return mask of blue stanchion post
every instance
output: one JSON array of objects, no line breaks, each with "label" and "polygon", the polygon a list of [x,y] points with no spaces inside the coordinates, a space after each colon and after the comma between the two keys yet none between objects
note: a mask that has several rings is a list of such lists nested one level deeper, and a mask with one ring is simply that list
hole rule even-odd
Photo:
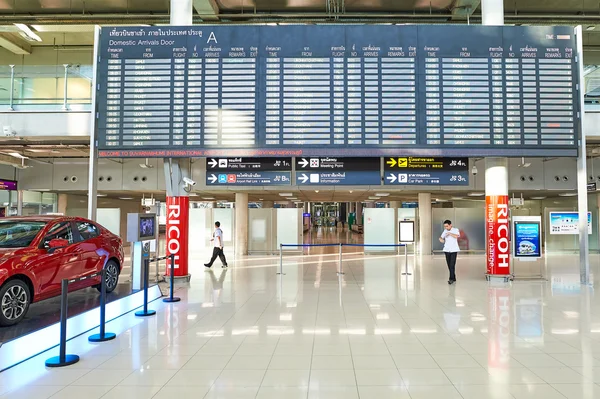
[{"label": "blue stanchion post", "polygon": [[103,342],[115,339],[117,334],[105,331],[106,317],[106,270],[104,267],[100,274],[101,276],[101,285],[100,308],[100,330],[99,334],[92,335],[88,338],[89,342]]},{"label": "blue stanchion post", "polygon": [[144,262],[144,285],[143,289],[144,293],[144,299],[143,310],[135,312],[135,316],[144,317],[155,315],[156,311],[148,309],[148,296],[149,274],[149,259],[145,257]]},{"label": "blue stanchion post", "polygon": [[80,360],[79,356],[72,354],[66,354],[66,343],[68,308],[68,299],[67,297],[69,280],[63,279],[61,285],[61,301],[60,324],[60,333],[59,356],[53,357],[49,359],[45,362],[46,367],[50,367],[52,368],[69,366],[76,363]]},{"label": "blue stanchion post", "polygon": [[179,302],[181,299],[178,297],[174,297],[174,280],[175,258],[175,254],[171,254],[170,257],[170,293],[168,298],[164,298],[162,302],[170,303]]}]

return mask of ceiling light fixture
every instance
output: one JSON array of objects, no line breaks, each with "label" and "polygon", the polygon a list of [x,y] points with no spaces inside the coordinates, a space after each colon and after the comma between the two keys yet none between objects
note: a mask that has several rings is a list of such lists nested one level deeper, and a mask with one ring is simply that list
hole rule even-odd
[{"label": "ceiling light fixture", "polygon": [[389,193],[375,193],[375,196],[382,197],[386,197],[390,195]]},{"label": "ceiling light fixture", "polygon": [[531,200],[543,200],[547,198],[544,196],[538,196],[536,197],[531,197]]},{"label": "ceiling light fixture", "polygon": [[213,197],[202,197],[202,199],[207,200],[215,200],[215,198]]},{"label": "ceiling light fixture", "polygon": [[587,31],[591,31],[595,30],[596,27],[592,25],[593,26],[587,26],[586,29]]},{"label": "ceiling light fixture", "polygon": [[35,41],[42,42],[42,39],[35,33],[25,24],[19,23],[15,23],[14,25],[18,28],[20,29],[21,36],[23,36],[26,40],[31,41]]},{"label": "ceiling light fixture", "polygon": [[466,194],[471,197],[478,197],[485,196],[485,193],[483,192],[474,192]]},{"label": "ceiling light fixture", "polygon": [[131,197],[119,197],[120,200],[132,200],[135,198]]},{"label": "ceiling light fixture", "polygon": [[290,197],[294,195],[291,193],[279,193],[280,196],[285,197]]}]

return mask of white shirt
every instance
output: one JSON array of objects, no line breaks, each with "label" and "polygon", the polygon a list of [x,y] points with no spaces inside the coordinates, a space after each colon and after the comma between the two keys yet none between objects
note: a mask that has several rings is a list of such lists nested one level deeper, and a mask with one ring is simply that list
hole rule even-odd
[{"label": "white shirt", "polygon": [[449,230],[444,230],[441,236],[445,241],[444,244],[443,251],[452,253],[453,252],[461,252],[459,247],[457,238],[450,236],[449,233],[451,233],[460,237],[460,233],[458,229],[453,227]]},{"label": "white shirt", "polygon": [[[223,233],[221,229],[220,228],[216,228],[213,235],[214,239],[214,247],[218,247],[219,249],[222,245],[223,247]],[[219,239],[220,237],[220,241]]]}]

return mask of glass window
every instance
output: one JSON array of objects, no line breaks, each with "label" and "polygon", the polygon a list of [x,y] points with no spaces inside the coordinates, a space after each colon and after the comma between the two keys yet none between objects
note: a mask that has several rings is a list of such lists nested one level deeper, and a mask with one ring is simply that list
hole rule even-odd
[{"label": "glass window", "polygon": [[15,222],[7,221],[5,222],[0,222],[0,248],[20,248],[29,246],[42,228],[47,224],[43,222]]},{"label": "glass window", "polygon": [[99,234],[98,228],[94,225],[88,222],[77,222],[77,227],[80,234],[83,240],[86,240],[97,237]]},{"label": "glass window", "polygon": [[70,222],[62,222],[54,225],[48,232],[44,238],[43,243],[44,247],[48,247],[51,240],[56,239],[62,239],[67,240],[70,245],[74,243],[72,231]]}]

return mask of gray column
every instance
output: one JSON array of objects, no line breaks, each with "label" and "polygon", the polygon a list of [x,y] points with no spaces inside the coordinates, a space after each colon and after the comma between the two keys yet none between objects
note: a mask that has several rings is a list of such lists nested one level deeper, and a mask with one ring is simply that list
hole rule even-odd
[{"label": "gray column", "polygon": [[235,193],[235,231],[234,244],[236,256],[241,255],[248,255],[248,193]]},{"label": "gray column", "polygon": [[362,225],[362,217],[363,209],[362,211],[363,206],[361,202],[357,202],[356,205],[356,224],[358,225]]},{"label": "gray column", "polygon": [[193,24],[193,0],[170,0],[170,25],[189,26]]},{"label": "gray column", "polygon": [[22,190],[18,190],[17,193],[17,214],[18,216],[22,216],[23,214],[23,207],[24,191]]},{"label": "gray column", "polygon": [[66,216],[67,214],[68,199],[68,195],[66,194],[58,194],[57,203],[57,212],[61,214]]},{"label": "gray column", "polygon": [[368,202],[367,204],[366,202],[366,207],[369,208],[376,208],[376,203],[374,202]]},{"label": "gray column", "polygon": [[[590,279],[589,254],[589,244],[587,230],[587,216],[588,208],[587,185],[586,138],[584,134],[584,115],[581,115],[579,122],[581,125],[578,130],[580,147],[577,162],[577,183],[578,203],[579,221],[580,275],[580,282],[583,284],[588,284]],[[576,27],[577,38],[577,56],[580,61],[578,62],[580,82],[584,82],[584,74],[583,55],[582,31],[581,26]],[[584,90],[580,90],[579,102],[583,114],[584,96]]]},{"label": "gray column", "polygon": [[286,205],[287,208],[296,208],[296,207],[295,203],[290,201],[290,203],[289,201]]},{"label": "gray column", "polygon": [[397,209],[401,207],[401,202],[399,201],[390,201],[389,203],[389,207],[395,209]]},{"label": "gray column", "polygon": [[[89,153],[88,176],[88,194],[87,215],[88,219],[95,221],[97,217],[97,197],[98,175],[98,156],[96,126],[96,117],[90,117],[90,144]],[[95,47],[94,45],[93,60],[92,87],[97,88],[97,68],[98,52],[100,37],[100,27],[96,26],[95,29],[94,39]],[[96,90],[92,90],[91,109],[96,111]],[[92,110],[92,114],[96,113]]]},{"label": "gray column", "polygon": [[262,208],[273,208],[274,206],[274,201],[262,201]]},{"label": "gray column", "polygon": [[418,198],[419,231],[419,250],[421,255],[430,255],[432,251],[432,216],[431,197],[431,193],[419,193]]}]

